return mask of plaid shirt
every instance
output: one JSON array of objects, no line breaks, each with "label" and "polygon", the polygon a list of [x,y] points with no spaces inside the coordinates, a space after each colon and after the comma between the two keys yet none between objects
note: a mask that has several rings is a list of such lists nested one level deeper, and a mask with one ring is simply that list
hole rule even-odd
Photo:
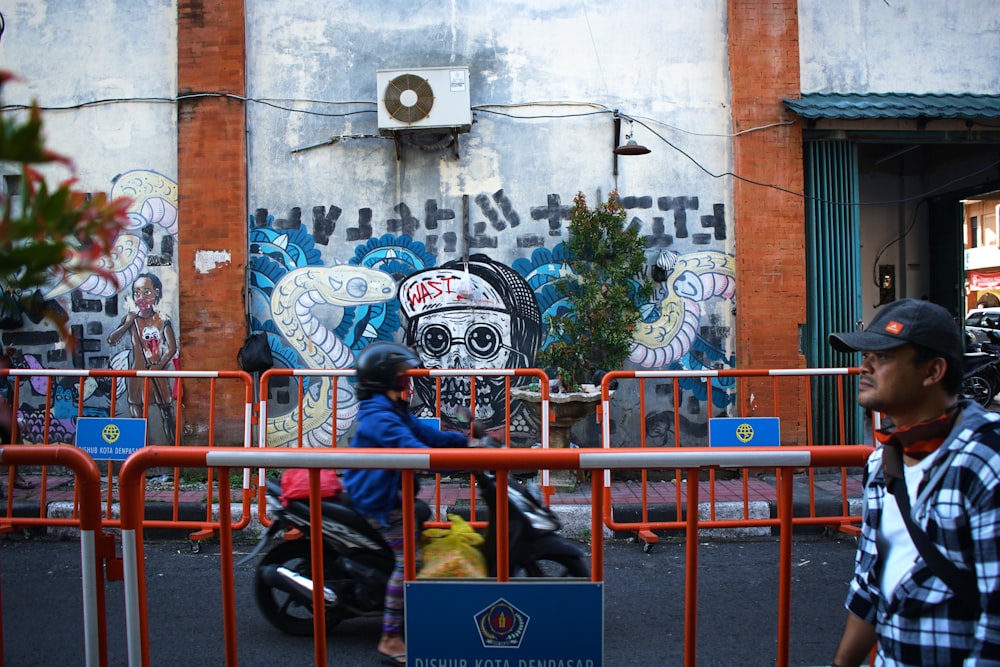
[{"label": "plaid shirt", "polygon": [[[987,412],[977,404],[963,401],[963,411],[920,482],[912,513],[917,525],[925,529],[932,543],[961,568],[976,572],[982,611],[978,616],[918,557],[912,569],[902,577],[892,599],[887,600],[878,583],[882,564],[875,539],[885,502],[896,502],[887,492],[882,471],[882,448],[876,449],[867,462],[863,520],[854,573],[845,605],[850,612],[875,625],[878,638],[877,666],[909,666],[1000,665],[1000,415]],[[989,421],[998,427],[979,429]]]}]

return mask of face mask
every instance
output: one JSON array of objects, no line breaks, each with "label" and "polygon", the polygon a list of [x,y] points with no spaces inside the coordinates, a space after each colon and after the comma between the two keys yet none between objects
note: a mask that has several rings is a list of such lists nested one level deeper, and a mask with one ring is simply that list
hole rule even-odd
[{"label": "face mask", "polygon": [[410,393],[412,388],[411,377],[401,374],[396,376],[393,387],[393,389],[401,392],[405,396]]}]

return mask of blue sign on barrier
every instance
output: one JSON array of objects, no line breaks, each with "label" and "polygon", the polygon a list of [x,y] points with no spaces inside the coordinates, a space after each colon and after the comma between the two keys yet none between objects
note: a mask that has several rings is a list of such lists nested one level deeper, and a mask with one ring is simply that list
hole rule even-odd
[{"label": "blue sign on barrier", "polygon": [[710,418],[709,423],[709,447],[758,446],[780,446],[780,419],[776,417],[748,417],[746,418]]},{"label": "blue sign on barrier", "polygon": [[496,665],[562,665],[568,667],[597,667],[603,663],[603,582],[566,582],[541,580],[536,582],[504,582],[451,579],[405,583],[405,625],[407,629],[407,664],[413,667]]},{"label": "blue sign on barrier", "polygon": [[131,454],[146,445],[146,419],[136,418],[122,418],[118,419],[85,417],[77,420],[76,446],[85,451],[96,460],[116,460],[123,461]]}]

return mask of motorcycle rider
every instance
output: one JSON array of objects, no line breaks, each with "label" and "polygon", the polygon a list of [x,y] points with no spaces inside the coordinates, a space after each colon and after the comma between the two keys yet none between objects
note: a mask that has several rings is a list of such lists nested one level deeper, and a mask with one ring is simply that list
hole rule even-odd
[{"label": "motorcycle rider", "polygon": [[[372,448],[389,448],[466,447],[474,444],[463,433],[442,431],[421,421],[408,411],[408,401],[412,391],[411,380],[406,371],[420,366],[420,360],[416,353],[404,345],[390,342],[375,342],[360,351],[356,359],[356,394],[360,401],[356,430],[349,447]],[[386,589],[382,633],[377,650],[388,662],[406,665],[406,649],[402,631],[403,619],[403,592],[404,572],[402,507],[402,472],[394,469],[349,469],[344,471],[342,481],[352,500],[354,506],[383,536],[395,553],[395,566]],[[430,516],[430,508],[417,498],[415,505],[417,530]]]}]

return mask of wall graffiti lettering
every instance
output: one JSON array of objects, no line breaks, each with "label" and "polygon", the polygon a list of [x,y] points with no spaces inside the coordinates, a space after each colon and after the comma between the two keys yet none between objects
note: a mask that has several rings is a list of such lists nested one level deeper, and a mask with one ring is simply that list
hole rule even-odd
[{"label": "wall graffiti lettering", "polygon": [[[681,240],[697,245],[704,245],[727,240],[725,204],[713,203],[711,213],[698,216],[698,228],[712,231],[702,232],[690,230],[689,213],[700,210],[700,198],[696,196],[659,196],[623,196],[622,201],[624,209],[641,213],[629,221],[648,231],[645,236],[649,248],[666,248]],[[444,253],[455,252],[458,232],[430,233],[459,225],[460,218],[453,209],[440,207],[436,200],[430,199],[423,203],[423,217],[418,217],[407,203],[401,202],[393,207],[393,215],[383,220],[384,232],[414,238],[426,231],[424,243]],[[492,249],[501,247],[501,238],[497,233],[512,231],[523,225],[512,199],[501,189],[491,194],[481,193],[471,198],[484,219],[470,221],[469,248]],[[505,245],[512,242],[511,247],[524,248],[544,247],[547,238],[563,236],[572,205],[564,203],[560,194],[548,194],[545,205],[528,207],[531,220],[547,222],[546,234],[523,231],[503,240]],[[335,231],[343,213],[341,208],[332,204],[312,206],[311,229],[316,244],[325,246],[334,240]],[[256,211],[253,224],[258,227],[269,226],[274,229],[296,229],[303,225],[301,207],[292,207],[286,217],[274,217],[265,207]],[[373,209],[359,208],[357,225],[345,227],[344,236],[348,242],[366,241],[375,235]],[[653,210],[663,212],[667,216],[645,215]],[[437,247],[443,238],[444,247]]]}]

